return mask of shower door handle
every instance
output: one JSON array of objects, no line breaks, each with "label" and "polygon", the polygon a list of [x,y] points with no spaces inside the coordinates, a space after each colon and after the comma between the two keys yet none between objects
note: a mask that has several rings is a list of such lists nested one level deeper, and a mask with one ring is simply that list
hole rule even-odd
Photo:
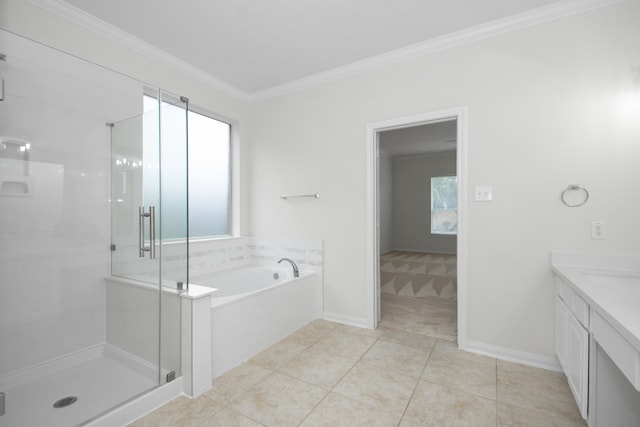
[{"label": "shower door handle", "polygon": [[[5,95],[4,84],[4,80],[1,76],[0,79],[0,101],[4,101]],[[6,55],[1,53],[0,54],[0,61],[5,61],[6,59]]]},{"label": "shower door handle", "polygon": [[[139,209],[139,258],[145,258],[145,252],[149,252],[150,259],[156,259],[155,240],[155,206],[149,206],[149,212],[145,212],[144,207],[140,206]],[[149,247],[146,246],[144,240],[144,234],[145,218],[149,218]]]}]

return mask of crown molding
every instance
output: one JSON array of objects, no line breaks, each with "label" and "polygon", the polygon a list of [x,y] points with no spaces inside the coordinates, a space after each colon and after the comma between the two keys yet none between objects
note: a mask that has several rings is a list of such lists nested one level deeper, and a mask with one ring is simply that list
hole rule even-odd
[{"label": "crown molding", "polygon": [[61,0],[27,0],[31,3],[63,18],[120,44],[134,51],[210,86],[230,96],[245,102],[250,101],[250,95],[246,93],[193,65],[180,59],[173,55],[106,22],[80,9]]},{"label": "crown molding", "polygon": [[250,93],[250,102],[258,102],[316,86],[362,73],[416,58],[440,51],[480,40],[526,27],[554,20],[622,2],[628,0],[565,0],[553,4],[472,27],[369,58],[270,88]]},{"label": "crown molding", "polygon": [[477,41],[511,31],[622,2],[628,0],[566,0],[452,33],[346,65],[266,89],[250,93],[245,92],[194,66],[152,45],[61,0],[27,0],[31,3],[114,41],[218,90],[241,101],[254,103],[352,76],[447,49]]}]

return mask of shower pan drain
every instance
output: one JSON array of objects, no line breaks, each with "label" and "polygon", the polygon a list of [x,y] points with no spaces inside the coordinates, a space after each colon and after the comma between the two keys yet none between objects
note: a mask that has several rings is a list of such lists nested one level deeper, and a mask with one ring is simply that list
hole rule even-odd
[{"label": "shower pan drain", "polygon": [[70,405],[76,402],[77,401],[77,397],[73,396],[69,396],[61,399],[55,402],[53,406],[55,408],[62,408]]}]

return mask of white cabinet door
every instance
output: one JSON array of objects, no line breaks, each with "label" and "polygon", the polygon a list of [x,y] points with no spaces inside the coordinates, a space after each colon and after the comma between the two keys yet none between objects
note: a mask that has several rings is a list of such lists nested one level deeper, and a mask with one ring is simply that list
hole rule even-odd
[{"label": "white cabinet door", "polygon": [[557,357],[564,372],[568,371],[566,363],[567,357],[567,329],[568,331],[567,321],[569,314],[568,309],[564,302],[556,294],[555,309],[555,344]]},{"label": "white cabinet door", "polygon": [[569,385],[575,398],[582,417],[586,419],[587,413],[588,391],[588,371],[589,333],[578,321],[573,315],[568,314],[567,319],[567,343],[566,366],[564,369],[567,376]]}]

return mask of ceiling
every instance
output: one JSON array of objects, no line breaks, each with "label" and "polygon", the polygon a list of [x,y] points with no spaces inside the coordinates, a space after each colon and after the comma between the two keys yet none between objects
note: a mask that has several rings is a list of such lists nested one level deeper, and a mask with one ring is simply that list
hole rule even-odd
[{"label": "ceiling", "polygon": [[[244,94],[255,94],[299,80],[428,41],[434,40],[520,14],[557,3],[557,0],[270,0],[182,0],[178,1],[136,0],[67,0],[58,2],[88,14],[146,42],[210,75]],[[574,4],[583,0],[571,0]]]},{"label": "ceiling", "polygon": [[456,150],[457,121],[455,119],[446,121],[434,122],[421,125],[385,131],[379,133],[379,140],[380,150],[393,157],[402,157],[452,151]]}]

